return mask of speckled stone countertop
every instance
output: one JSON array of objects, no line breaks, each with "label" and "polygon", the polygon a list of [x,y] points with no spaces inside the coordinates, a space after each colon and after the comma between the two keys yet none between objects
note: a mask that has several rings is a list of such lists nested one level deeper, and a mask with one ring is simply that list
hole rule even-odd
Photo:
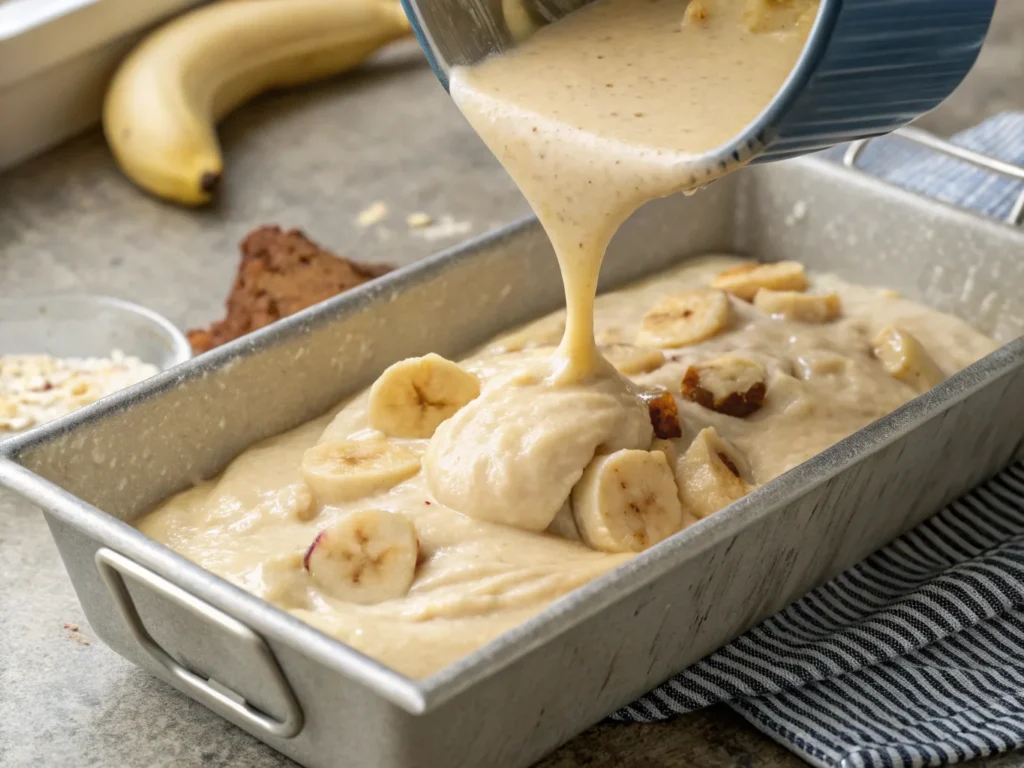
[{"label": "speckled stone countertop", "polygon": [[[415,50],[406,48],[366,72],[323,85],[263,99],[231,116],[221,130],[228,168],[223,198],[209,210],[188,211],[164,205],[136,191],[117,171],[97,131],[0,176],[0,297],[45,292],[98,292],[134,300],[159,311],[185,329],[218,317],[237,262],[237,241],[252,227],[268,222],[300,228],[325,245],[360,258],[405,263],[529,213],[517,191],[457,112]],[[256,768],[291,765],[289,761],[159,681],[129,665],[98,642],[84,618],[40,513],[0,490],[0,766],[153,767],[244,766]],[[715,708],[665,724],[646,726],[598,725],[542,761],[544,768],[790,767],[803,764],[724,708]],[[990,39],[973,74],[951,100],[921,125],[947,134],[1004,109],[1024,107],[1024,2],[1002,0]],[[438,221],[450,216],[449,235],[406,227],[405,216],[422,210]],[[376,200],[386,203],[391,213],[379,226],[360,228],[357,213]],[[987,761],[988,768],[1021,768],[1024,758],[1012,755]]]}]

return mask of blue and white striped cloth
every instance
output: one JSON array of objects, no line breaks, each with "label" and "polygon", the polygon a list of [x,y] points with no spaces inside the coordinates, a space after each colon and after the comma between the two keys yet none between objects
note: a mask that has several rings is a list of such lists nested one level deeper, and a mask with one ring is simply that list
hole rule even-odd
[{"label": "blue and white striped cloth", "polygon": [[[813,765],[832,768],[937,766],[1024,747],[1024,464],[1017,464],[945,509],[925,523],[612,716],[619,721],[654,722],[717,703],[726,703],[754,725]],[[860,166],[888,179],[998,217],[1006,216],[1024,186],[894,139],[880,139],[866,149]],[[957,143],[1011,162],[1024,163],[1024,113],[1005,113],[955,138]]]}]

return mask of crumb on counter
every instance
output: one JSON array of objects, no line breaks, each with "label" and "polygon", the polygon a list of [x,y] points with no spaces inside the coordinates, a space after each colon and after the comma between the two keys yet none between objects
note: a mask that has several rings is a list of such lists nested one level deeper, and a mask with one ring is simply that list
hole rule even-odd
[{"label": "crumb on counter", "polygon": [[432,217],[428,214],[423,212],[416,212],[409,215],[406,220],[407,225],[412,228],[419,228],[429,226],[433,221]]},{"label": "crumb on counter", "polygon": [[366,228],[374,225],[380,222],[386,218],[389,211],[387,205],[381,201],[376,201],[359,213],[357,219],[358,226]]},{"label": "crumb on counter", "polygon": [[471,231],[473,225],[468,221],[458,221],[449,215],[444,215],[436,223],[416,229],[413,234],[426,240],[431,241],[465,235]]}]

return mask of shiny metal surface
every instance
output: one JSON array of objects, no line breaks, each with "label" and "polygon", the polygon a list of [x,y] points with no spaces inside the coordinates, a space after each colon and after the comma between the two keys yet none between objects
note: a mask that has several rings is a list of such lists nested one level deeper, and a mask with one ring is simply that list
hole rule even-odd
[{"label": "shiny metal surface", "polygon": [[116,298],[87,295],[69,296],[55,295],[4,299],[0,300],[0,354],[48,354],[58,357],[108,357],[116,349],[165,370],[189,359],[193,355],[186,336],[166,319],[147,308]]},{"label": "shiny metal surface", "polygon": [[197,692],[141,642],[97,564],[97,552],[108,550],[162,581],[124,579],[144,630],[172,659],[281,723],[288,718],[287,694],[261,666],[250,642],[168,596],[168,585],[245,626],[267,645],[304,716],[302,730],[289,738],[236,718],[232,721],[303,765],[392,767],[525,765],[917,523],[950,499],[1024,453],[1024,313],[1016,286],[1024,285],[1023,235],[1019,230],[885,185],[857,171],[811,159],[745,169],[689,198],[678,196],[645,206],[620,232],[609,254],[601,285],[606,290],[704,251],[733,250],[774,260],[785,257],[868,284],[882,284],[968,320],[1005,343],[1001,350],[717,514],[558,601],[532,620],[425,681],[407,679],[194,565],[138,533],[127,522],[173,492],[214,474],[245,447],[315,416],[367,384],[394,359],[430,351],[457,356],[499,331],[558,307],[562,300],[557,267],[542,232],[532,219],[521,222],[405,269],[187,363],[99,404],[0,446],[0,481],[41,506],[91,625],[111,648],[191,696]]},{"label": "shiny metal surface", "polygon": [[[186,689],[191,696],[224,717],[275,737],[291,738],[303,728],[303,714],[271,651],[263,640],[245,625],[123,556],[107,548],[101,548],[95,555],[96,564],[131,634],[142,648]],[[287,713],[284,721],[279,721],[248,704],[237,692],[225,690],[214,681],[192,671],[170,655],[149,633],[132,598],[126,579],[131,580],[163,596],[232,636],[231,642],[251,647],[262,663],[250,671],[253,676],[267,675],[280,690],[287,703]]]}]

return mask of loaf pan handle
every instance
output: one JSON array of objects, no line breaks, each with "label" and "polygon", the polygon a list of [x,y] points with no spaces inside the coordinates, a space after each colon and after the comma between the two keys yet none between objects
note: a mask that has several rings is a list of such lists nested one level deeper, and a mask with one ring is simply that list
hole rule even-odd
[{"label": "loaf pan handle", "polygon": [[[976,152],[916,128],[904,127],[893,132],[893,135],[976,167],[1020,182],[1024,182],[1024,167]],[[875,137],[852,141],[844,154],[843,163],[846,167],[856,169],[858,159],[867,146]],[[1024,225],[1024,191],[1021,191],[1004,222],[1013,225]]]},{"label": "loaf pan handle", "polygon": [[[222,715],[277,738],[292,738],[302,730],[304,718],[301,708],[272,651],[263,639],[243,623],[185,591],[137,563],[106,547],[96,551],[95,559],[99,571],[132,635],[143,649],[181,683],[196,700]],[[153,639],[141,619],[124,580],[126,575],[158,594],[199,615],[250,648],[262,662],[265,672],[281,694],[286,707],[286,717],[279,721],[246,704],[240,695],[238,701],[213,687],[207,680],[187,669],[174,659]]]}]

